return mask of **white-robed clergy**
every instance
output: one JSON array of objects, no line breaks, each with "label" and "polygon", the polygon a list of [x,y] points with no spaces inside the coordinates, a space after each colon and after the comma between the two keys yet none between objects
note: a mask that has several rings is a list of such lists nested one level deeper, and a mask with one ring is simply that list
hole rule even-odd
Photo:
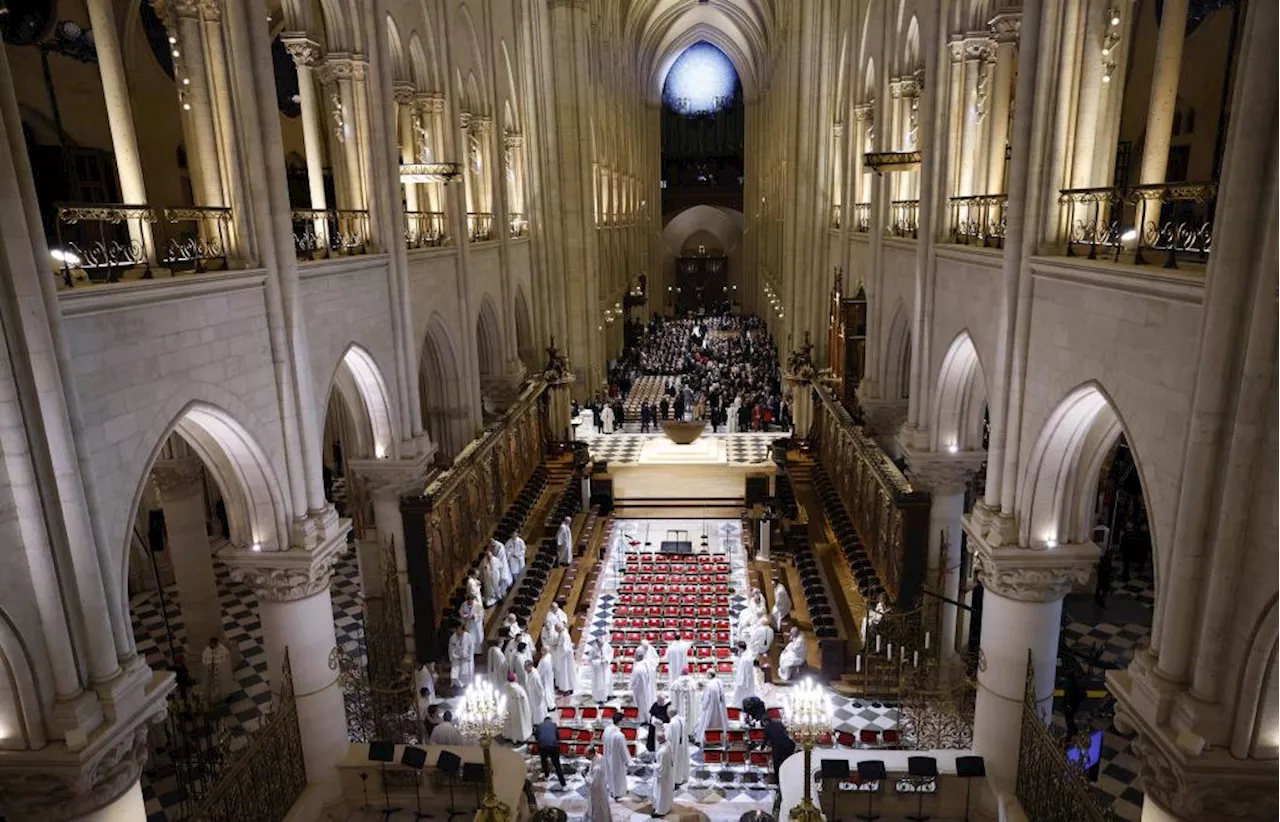
[{"label": "white-robed clergy", "polygon": [[525,688],[529,703],[532,725],[535,727],[543,721],[548,714],[547,702],[541,679],[531,661],[525,660],[522,664],[521,671],[524,675],[521,683]]},{"label": "white-robed clergy", "polygon": [[461,607],[459,613],[466,631],[471,638],[473,650],[482,647],[484,640],[484,610],[478,597],[469,594],[467,599]]},{"label": "white-robed clergy", "polygon": [[574,648],[570,634],[563,625],[557,624],[553,631],[553,639],[551,647],[555,686],[558,691],[572,693],[576,686],[576,672],[574,662]]},{"label": "white-robed clergy", "polygon": [[466,582],[466,592],[468,596],[475,596],[478,601],[482,600],[483,594],[482,584],[476,571],[471,571],[468,575]]},{"label": "white-robed clergy", "polygon": [[608,778],[608,772],[605,756],[601,748],[596,748],[594,756],[591,761],[588,779],[589,792],[586,818],[588,822],[612,822]]},{"label": "white-robed clergy", "polygon": [[807,642],[797,626],[793,626],[790,631],[788,642],[779,656],[778,669],[779,678],[788,682],[796,672],[807,663]]},{"label": "white-robed clergy", "polygon": [[688,640],[678,639],[668,643],[665,652],[665,661],[667,665],[667,675],[669,683],[673,683],[683,674],[691,644]]},{"label": "white-robed clergy", "polygon": [[571,517],[565,517],[562,522],[557,532],[556,538],[557,552],[557,560],[559,564],[567,566],[572,563],[573,540],[571,528]]},{"label": "white-robed clergy", "polygon": [[507,714],[502,735],[512,742],[519,743],[526,741],[532,735],[533,723],[529,698],[526,691],[519,683],[514,673],[506,675],[506,699]]},{"label": "white-robed clergy", "polygon": [[442,720],[432,732],[428,740],[428,744],[437,745],[467,746],[472,744],[453,723],[453,716],[451,712],[445,711],[442,716]]},{"label": "white-robed clergy", "polygon": [[510,570],[505,544],[495,539],[491,539],[490,552],[494,562],[499,584],[499,597],[504,597],[509,591],[513,582],[513,576]]},{"label": "white-robed clergy", "polygon": [[507,541],[505,547],[510,573],[513,580],[523,572],[526,563],[527,545],[518,532],[513,534]]},{"label": "white-robed clergy", "polygon": [[759,621],[764,612],[756,606],[756,601],[753,595],[739,613],[735,626],[735,640],[745,640],[748,633]]},{"label": "white-robed clergy", "polygon": [[660,817],[670,812],[673,805],[675,788],[675,770],[674,751],[671,743],[661,729],[658,734],[659,746],[656,752],[656,765],[653,788],[653,808],[652,815]]},{"label": "white-robed clergy", "polygon": [[227,647],[221,643],[217,636],[209,637],[208,645],[203,649],[201,660],[204,670],[203,692],[208,704],[212,706],[223,701],[235,688],[235,681],[232,668],[230,653]]},{"label": "white-robed clergy", "polygon": [[594,701],[602,703],[608,699],[612,691],[613,675],[611,664],[613,660],[613,650],[606,638],[602,637],[597,639],[589,645],[586,652],[591,668],[591,694]]},{"label": "white-robed clergy", "polygon": [[436,702],[436,687],[435,666],[435,662],[428,662],[421,665],[415,673],[415,686],[418,693],[421,693],[422,689],[426,688],[428,704]]},{"label": "white-robed clergy", "polygon": [[751,652],[758,657],[767,653],[772,644],[774,637],[774,631],[768,617],[761,617],[757,625],[749,630],[745,639]]},{"label": "white-robed clergy", "polygon": [[461,625],[457,625],[448,643],[448,651],[451,669],[450,674],[452,683],[458,687],[465,687],[471,684],[474,673],[474,644],[471,636]]},{"label": "white-robed clergy", "polygon": [[739,643],[739,654],[735,662],[734,671],[734,685],[732,697],[732,704],[741,707],[748,698],[759,696],[756,678],[756,661],[757,655],[753,653],[752,649]]},{"label": "white-robed clergy", "polygon": [[700,680],[687,667],[685,672],[670,687],[673,707],[683,720],[687,732],[697,726],[701,712],[699,685]]},{"label": "white-robed clergy", "polygon": [[490,679],[495,683],[505,682],[508,669],[506,658],[497,642],[490,645],[487,654],[487,671]]},{"label": "white-robed clergy", "polygon": [[627,741],[620,727],[622,716],[620,712],[614,715],[613,723],[606,729],[603,736],[604,748],[604,765],[609,793],[615,800],[627,795],[627,767],[630,760],[630,754]]},{"label": "white-robed clergy", "polygon": [[[558,599],[552,603],[549,609],[544,621],[545,626],[551,626],[558,624],[562,627],[568,628],[568,617]],[[544,626],[544,633],[547,631]]]},{"label": "white-robed clergy", "polygon": [[727,707],[725,703],[723,687],[714,672],[709,672],[700,701],[700,714],[694,734],[701,745],[705,745],[705,734],[707,730],[712,729],[726,730],[728,725]]},{"label": "white-robed clergy", "polygon": [[684,717],[675,712],[667,726],[667,744],[672,750],[674,766],[674,782],[677,786],[689,780],[690,760],[687,730]]},{"label": "white-robed clergy", "polygon": [[615,420],[614,413],[610,405],[605,405],[601,413],[604,433],[609,434],[614,433],[614,424]]},{"label": "white-robed clergy", "polygon": [[635,704],[640,711],[641,716],[646,716],[656,697],[655,668],[650,661],[650,657],[641,655],[640,649],[637,650],[629,680],[630,690]]},{"label": "white-robed clergy", "polygon": [[499,590],[499,580],[492,554],[487,550],[483,555],[480,562],[480,579],[484,606],[487,608],[492,606],[500,595]]},{"label": "white-robed clergy", "polygon": [[774,595],[775,604],[772,612],[775,630],[781,630],[783,621],[789,616],[792,606],[791,598],[787,589],[783,582],[779,581],[775,586]]},{"label": "white-robed clergy", "polygon": [[536,667],[537,672],[542,681],[545,704],[548,711],[555,710],[555,689],[554,664],[551,654],[544,645],[543,653]]}]

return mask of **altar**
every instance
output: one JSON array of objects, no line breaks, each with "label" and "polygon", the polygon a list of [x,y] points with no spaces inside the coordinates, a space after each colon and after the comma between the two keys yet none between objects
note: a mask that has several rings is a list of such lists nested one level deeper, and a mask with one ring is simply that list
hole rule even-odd
[{"label": "altar", "polygon": [[[772,476],[776,469],[769,456],[767,442],[761,442],[758,435],[717,435],[705,434],[688,444],[679,444],[662,435],[639,437],[639,446],[613,455],[593,444],[592,457],[607,461],[616,504],[663,504],[692,501],[725,506],[742,506],[747,476]],[[743,437],[756,439],[751,443],[738,442]]]}]

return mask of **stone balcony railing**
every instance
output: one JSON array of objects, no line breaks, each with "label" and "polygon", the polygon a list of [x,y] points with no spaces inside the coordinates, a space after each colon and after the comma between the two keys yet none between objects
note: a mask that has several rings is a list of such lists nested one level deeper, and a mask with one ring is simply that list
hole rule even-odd
[{"label": "stone balcony railing", "polygon": [[406,211],[404,215],[405,221],[405,240],[407,249],[433,248],[447,244],[449,240],[446,215],[444,212],[423,211]]},{"label": "stone balcony railing", "polygon": [[956,197],[950,199],[951,215],[951,235],[953,243],[1003,249],[1006,226],[1007,195],[1003,194]]},{"label": "stone balcony railing", "polygon": [[307,261],[365,254],[370,250],[370,223],[368,210],[293,208],[292,213],[294,242],[299,261]]},{"label": "stone balcony railing", "polygon": [[1138,265],[1163,261],[1164,268],[1178,268],[1179,262],[1206,263],[1210,253],[1217,189],[1217,182],[1190,183],[1176,182],[1126,187],[1105,187],[1061,190],[1059,200],[1063,222],[1061,241],[1066,256],[1086,255],[1088,259],[1110,258],[1114,261],[1126,260]]}]

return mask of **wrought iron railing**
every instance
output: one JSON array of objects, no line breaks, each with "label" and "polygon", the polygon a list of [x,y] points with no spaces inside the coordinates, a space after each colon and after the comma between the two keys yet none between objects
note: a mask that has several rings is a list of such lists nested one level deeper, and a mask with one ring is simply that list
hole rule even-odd
[{"label": "wrought iron railing", "polygon": [[870,229],[870,203],[855,203],[853,206],[853,231],[860,233],[869,233]]},{"label": "wrought iron railing", "polygon": [[833,204],[831,207],[830,222],[830,229],[840,229],[842,225],[843,209],[841,204]]},{"label": "wrought iron railing", "polygon": [[529,226],[528,221],[523,213],[511,213],[508,215],[509,227],[509,236],[512,238],[519,238],[527,235]]},{"label": "wrought iron railing", "polygon": [[70,288],[78,282],[115,283],[130,270],[141,270],[141,279],[154,277],[153,267],[175,272],[199,272],[228,267],[230,207],[191,207],[155,208],[149,205],[64,203],[56,205],[55,244],[51,252],[59,264],[62,286]]},{"label": "wrought iron railing", "polygon": [[393,741],[403,743],[422,742],[420,719],[416,713],[411,663],[406,654],[399,578],[393,543],[384,548],[381,559],[382,591],[381,596],[368,598],[365,603],[364,652],[361,659],[336,646],[330,653],[329,667],[338,672],[339,683],[344,693],[349,733],[355,741]]},{"label": "wrought iron railing", "polygon": [[952,237],[954,243],[996,248],[1003,248],[1006,226],[1007,194],[995,194],[950,198]]},{"label": "wrought iron railing", "polygon": [[294,208],[292,213],[295,248],[299,259],[312,260],[363,254],[369,250],[370,225],[368,210]]},{"label": "wrought iron railing", "polygon": [[467,220],[469,236],[472,242],[488,241],[492,239],[493,214],[485,212],[467,212]]},{"label": "wrought iron railing", "polygon": [[1217,190],[1217,182],[1200,183],[1160,183],[1123,188],[1110,187],[1061,190],[1059,201],[1065,212],[1064,241],[1066,256],[1078,256],[1087,248],[1087,259],[1097,259],[1100,251],[1118,261],[1123,253],[1132,251],[1132,262],[1140,265],[1155,261],[1147,257],[1151,251],[1164,255],[1164,268],[1178,268],[1178,260],[1205,263],[1210,251]]},{"label": "wrought iron railing", "polygon": [[258,822],[281,822],[304,791],[307,783],[289,653],[286,648],[279,691],[274,697],[272,709],[247,749],[236,753],[232,762],[206,796],[186,817],[193,822],[242,822],[249,819]]},{"label": "wrought iron railing", "polygon": [[918,237],[918,222],[919,200],[900,200],[891,202],[888,231],[895,236],[913,238]]},{"label": "wrought iron railing", "polygon": [[1029,651],[1018,761],[1016,795],[1029,819],[1046,822],[1115,822],[1115,813],[1102,807],[1097,791],[1086,778],[1078,765],[1068,760],[1065,751],[1068,741],[1057,738],[1047,726],[1048,714],[1042,711],[1037,699],[1033,661]]},{"label": "wrought iron railing", "polygon": [[445,244],[447,237],[447,222],[445,212],[405,211],[405,237],[406,247],[410,249],[437,247]]}]

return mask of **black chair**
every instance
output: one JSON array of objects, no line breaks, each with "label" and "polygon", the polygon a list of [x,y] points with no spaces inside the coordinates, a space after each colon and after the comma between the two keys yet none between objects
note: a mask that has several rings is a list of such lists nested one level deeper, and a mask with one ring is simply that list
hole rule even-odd
[{"label": "black chair", "polygon": [[862,760],[857,763],[858,778],[860,783],[865,786],[868,797],[868,809],[866,814],[858,814],[857,818],[871,822],[880,818],[880,814],[874,813],[873,806],[874,799],[879,790],[881,782],[887,778],[884,762],[880,760]]},{"label": "black chair", "polygon": [[966,780],[965,822],[969,822],[970,789],[974,778],[985,778],[985,762],[982,756],[961,756],[956,758],[956,770],[957,776]]},{"label": "black chair", "polygon": [[908,760],[908,781],[914,786],[918,801],[917,815],[906,817],[913,822],[925,822],[933,817],[923,815],[922,806],[925,785],[936,785],[938,774],[937,762],[935,758],[922,756],[910,756]]}]

